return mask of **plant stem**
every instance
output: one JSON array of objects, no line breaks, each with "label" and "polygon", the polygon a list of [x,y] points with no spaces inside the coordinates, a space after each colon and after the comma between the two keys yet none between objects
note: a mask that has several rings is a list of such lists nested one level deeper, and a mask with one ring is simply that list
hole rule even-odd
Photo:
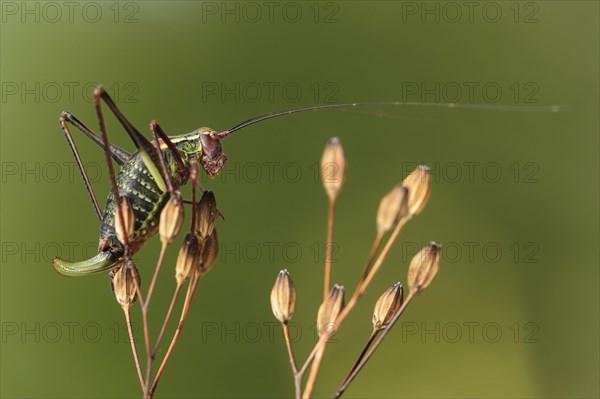
[{"label": "plant stem", "polygon": [[145,305],[146,310],[148,309],[149,303],[152,296],[159,272],[164,261],[164,258],[167,250],[168,244],[167,242],[162,242],[161,248],[158,260],[155,269],[148,291],[146,298]]},{"label": "plant stem", "polygon": [[182,284],[177,284],[170,304],[166,315],[152,352],[152,358],[155,358],[159,348],[167,326],[170,319],[179,294],[180,293]]},{"label": "plant stem", "polygon": [[[302,395],[302,389],[301,385],[303,377],[311,363],[315,357],[317,350],[321,348],[320,342],[328,339],[330,335],[327,335],[319,338],[319,342],[314,346],[311,352],[307,358],[301,369],[294,373],[295,384],[297,388],[297,399],[301,399]],[[299,392],[299,397],[298,395]]]},{"label": "plant stem", "polygon": [[[179,337],[185,321],[191,301],[200,277],[194,274],[190,280],[181,313],[179,322],[172,338],[171,342],[155,376],[152,386],[146,392],[147,399],[152,398],[169,359],[172,353],[174,347]],[[151,353],[149,351],[149,359],[154,359],[158,351],[178,297],[181,290],[182,284],[179,282],[176,286],[169,308],[153,349]],[[197,203],[196,198],[197,170],[197,163],[190,161],[191,171],[191,178],[193,183],[192,188],[192,219],[189,231],[193,232],[195,225]],[[157,268],[155,275],[159,272]],[[147,381],[149,385],[149,375]]]},{"label": "plant stem", "polygon": [[370,347],[374,340],[377,336],[379,332],[380,331],[374,329],[371,334],[364,347],[354,364],[350,370],[347,376],[344,380],[344,382],[346,382],[352,373],[357,367],[360,363],[361,361],[364,357],[367,351]]},{"label": "plant stem", "polygon": [[[377,257],[376,261],[370,269],[366,277],[360,280],[350,300],[338,317],[335,322],[336,330],[339,330],[340,326],[349,314],[365,291],[382,264],[399,234],[402,228],[408,220],[407,218],[401,220],[397,225],[387,241],[383,249]],[[299,373],[303,374],[314,359],[316,360],[316,356],[319,351],[327,345],[329,336],[324,335],[315,345]]]},{"label": "plant stem", "polygon": [[370,283],[381,266],[385,258],[391,249],[391,248],[408,219],[402,218],[398,223],[389,238],[377,259],[370,269],[368,273],[362,282],[358,284],[357,288],[356,288],[352,299],[356,302],[360,296],[362,296]]},{"label": "plant stem", "polygon": [[295,399],[301,399],[301,394],[302,388],[301,386],[302,376],[299,376],[296,364],[296,362],[292,347],[291,340],[289,334],[289,326],[287,322],[283,322],[282,325],[285,340],[292,372],[294,378],[295,388]]},{"label": "plant stem", "polygon": [[383,263],[386,257],[408,219],[401,219],[390,236],[387,241],[372,267],[370,269],[365,277],[360,279],[351,298],[348,303],[342,311],[336,321],[338,329],[341,323],[348,315],[360,298],[364,293]]},{"label": "plant stem", "polygon": [[328,338],[328,336],[322,336],[324,337],[320,337],[318,342],[316,343],[311,352],[307,358],[301,369],[299,370],[299,374],[304,375],[306,371],[310,365],[315,356],[317,352],[324,343]]},{"label": "plant stem", "polygon": [[[142,310],[143,320],[144,318],[145,334],[147,330],[148,309],[149,304],[157,279],[160,270],[163,263],[164,259],[168,246],[168,242],[162,242],[161,248],[159,256],[154,272]],[[146,380],[148,385],[151,377],[152,368],[155,354],[154,355],[154,351],[150,351],[150,341],[149,334],[148,332],[146,349],[147,351],[146,374]]]},{"label": "plant stem", "polygon": [[[326,301],[328,297],[331,285],[332,260],[334,239],[335,213],[336,197],[330,197],[328,204],[328,217],[325,250],[323,297],[323,301]],[[304,398],[310,398],[318,374],[324,353],[326,347],[322,346],[315,354],[310,373],[306,383],[304,392],[302,396]]]},{"label": "plant stem", "polygon": [[174,334],[168,349],[158,370],[153,383],[147,394],[147,399],[151,399],[156,389],[165,367],[171,356],[174,347],[177,342],[184,324],[195,290],[200,279],[199,275],[195,274],[189,284],[179,323]]},{"label": "plant stem", "polygon": [[[137,298],[140,304],[142,314],[143,326],[145,345],[147,356],[147,362],[150,358],[150,352],[149,331],[147,318],[147,314],[144,300],[139,282],[138,273],[137,267],[133,261],[129,256],[128,252],[126,252],[126,266],[129,267],[134,277],[134,283],[135,285]],[[144,396],[146,396],[148,391],[149,385],[148,378],[145,382],[144,391]]]},{"label": "plant stem", "polygon": [[292,370],[294,374],[297,374],[298,372],[295,359],[293,352],[289,335],[289,327],[287,322],[283,322],[282,325],[287,349]]},{"label": "plant stem", "polygon": [[380,247],[383,240],[383,235],[378,233],[375,239],[374,240],[372,248],[366,263],[365,266],[364,270],[359,281],[360,285],[364,280],[368,274],[371,268],[371,266],[376,255]]},{"label": "plant stem", "polygon": [[[147,356],[147,364],[146,383],[146,387],[145,392],[148,392],[150,375],[152,366],[152,361],[150,347],[150,343],[148,321],[148,313],[145,306],[140,302],[142,312],[142,316],[144,335],[145,345]],[[138,293],[142,291],[137,288]],[[138,286],[139,288],[139,283],[136,283]]]},{"label": "plant stem", "polygon": [[310,373],[306,383],[304,392],[302,396],[303,399],[308,399],[312,394],[314,387],[315,382],[319,372],[321,363],[323,358],[326,346],[322,345],[317,351],[314,356],[314,359],[312,363]]},{"label": "plant stem", "polygon": [[325,250],[324,278],[323,298],[324,302],[327,298],[330,290],[331,284],[331,273],[332,263],[333,243],[334,230],[335,212],[335,206],[336,202],[335,198],[330,198],[328,205],[328,213],[327,234]]},{"label": "plant stem", "polygon": [[394,317],[378,338],[360,361],[349,374],[342,384],[333,398],[335,399],[339,399],[345,391],[349,385],[356,377],[380,345],[383,340],[397,321],[416,294],[411,292],[407,297]]},{"label": "plant stem", "polygon": [[136,346],[132,328],[130,317],[130,310],[129,306],[124,306],[123,309],[126,321],[130,343],[138,377],[139,378],[142,390],[144,390],[145,386],[144,378],[143,378],[139,359]]}]

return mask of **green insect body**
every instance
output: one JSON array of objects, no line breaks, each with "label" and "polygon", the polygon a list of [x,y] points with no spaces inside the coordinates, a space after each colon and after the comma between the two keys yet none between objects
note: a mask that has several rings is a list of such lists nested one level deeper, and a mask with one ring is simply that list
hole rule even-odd
[{"label": "green insect body", "polygon": [[[129,247],[132,254],[136,252],[152,237],[157,234],[160,214],[170,197],[163,180],[155,166],[144,160],[144,152],[136,151],[121,166],[116,178],[120,197],[126,197],[132,207],[135,220],[134,230],[129,240]],[[98,254],[90,259],[78,262],[69,262],[57,257],[53,261],[56,271],[68,276],[79,276],[111,270],[122,262],[125,250],[124,245],[117,238],[115,223],[118,208],[115,193],[111,190],[108,195],[101,221]],[[220,173],[226,161],[226,157],[222,152],[220,142],[213,129],[202,128],[191,133],[169,138],[174,145],[186,169],[190,169],[190,160],[195,157],[203,167],[207,174],[213,176]],[[176,159],[165,144],[160,146],[175,191],[188,182],[188,176],[182,176],[178,172]]]}]

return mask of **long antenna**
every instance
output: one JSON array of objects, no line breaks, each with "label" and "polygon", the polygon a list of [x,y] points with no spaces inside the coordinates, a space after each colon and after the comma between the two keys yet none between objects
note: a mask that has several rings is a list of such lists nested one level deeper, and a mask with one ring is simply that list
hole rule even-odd
[{"label": "long antenna", "polygon": [[218,137],[223,138],[238,130],[262,121],[282,116],[297,113],[309,111],[317,111],[326,109],[343,108],[350,108],[364,106],[382,105],[391,106],[419,106],[445,108],[474,109],[498,111],[523,112],[558,112],[562,107],[558,105],[544,106],[521,106],[482,104],[441,103],[421,102],[383,101],[381,102],[362,102],[338,104],[330,104],[298,108],[280,111],[275,111],[255,116],[232,127],[220,133]]}]

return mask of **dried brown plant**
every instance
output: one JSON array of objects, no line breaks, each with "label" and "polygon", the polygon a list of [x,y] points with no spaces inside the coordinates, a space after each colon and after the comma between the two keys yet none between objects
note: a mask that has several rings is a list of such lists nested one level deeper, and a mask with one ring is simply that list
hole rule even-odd
[{"label": "dried brown plant", "polygon": [[[288,324],[295,307],[296,292],[288,270],[281,270],[271,293],[271,305],[276,318],[281,322],[291,367],[297,399],[311,397],[329,339],[335,334],[363,295],[386,258],[404,225],[423,210],[431,195],[431,177],[429,168],[421,165],[382,198],[376,216],[377,233],[363,271],[349,300],[345,303],[345,287],[335,284],[331,288],[333,242],[335,223],[335,203],[343,187],[347,166],[347,162],[339,138],[332,138],[327,144],[323,153],[320,166],[322,180],[328,199],[328,217],[326,238],[323,286],[323,300],[318,310],[316,320],[319,338],[303,364],[299,368],[290,340]],[[400,283],[396,283],[382,294],[375,305],[373,316],[373,330],[361,352],[335,393],[334,398],[340,398],[372,356],[414,297],[428,287],[438,271],[441,247],[436,242],[430,242],[411,261],[407,275],[408,295],[404,299],[404,289]]]}]

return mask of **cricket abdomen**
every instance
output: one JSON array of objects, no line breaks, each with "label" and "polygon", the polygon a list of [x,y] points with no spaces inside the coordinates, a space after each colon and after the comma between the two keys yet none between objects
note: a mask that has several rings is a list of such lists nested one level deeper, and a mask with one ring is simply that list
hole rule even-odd
[{"label": "cricket abdomen", "polygon": [[[134,253],[151,237],[156,234],[161,211],[169,198],[169,193],[161,190],[145,165],[139,153],[134,153],[128,161],[122,165],[116,178],[120,197],[127,197],[133,209],[135,220],[134,233],[130,240],[130,247]],[[113,247],[123,247],[116,237],[115,222],[115,216],[118,209],[114,192],[111,190],[108,196],[100,228],[100,240],[109,239]]]}]

